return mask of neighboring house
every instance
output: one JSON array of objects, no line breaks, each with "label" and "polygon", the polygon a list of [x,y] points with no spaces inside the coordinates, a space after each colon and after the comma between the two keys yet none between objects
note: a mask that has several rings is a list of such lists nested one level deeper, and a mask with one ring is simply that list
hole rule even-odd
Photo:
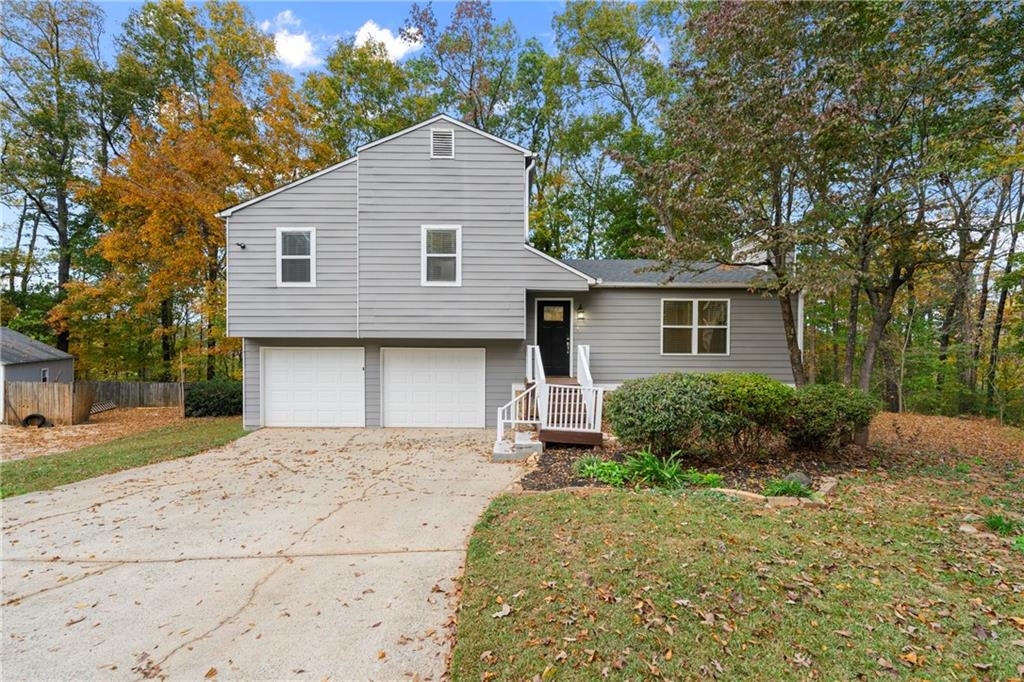
[{"label": "neighboring house", "polygon": [[528,188],[534,160],[531,151],[441,115],[359,148],[355,157],[219,213],[227,221],[227,334],[243,339],[245,426],[348,426],[479,427],[562,420],[562,431],[600,436],[600,391],[626,379],[667,371],[755,371],[793,382],[778,303],[750,290],[754,281],[766,273],[756,268],[696,267],[665,285],[666,273],[645,271],[646,261],[558,261],[528,245]]},{"label": "neighboring house", "polygon": [[[74,381],[74,360],[73,356],[5,327],[0,327],[0,407],[4,404],[5,393],[4,382],[47,382],[70,383]],[[6,410],[0,408],[0,419]]]}]

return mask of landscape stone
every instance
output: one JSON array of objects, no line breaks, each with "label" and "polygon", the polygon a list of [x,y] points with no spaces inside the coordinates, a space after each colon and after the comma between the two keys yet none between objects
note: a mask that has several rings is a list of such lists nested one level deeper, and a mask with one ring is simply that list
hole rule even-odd
[{"label": "landscape stone", "polygon": [[962,519],[963,522],[971,523],[983,520],[983,516],[973,513],[968,513],[963,516]]},{"label": "landscape stone", "polygon": [[784,477],[784,480],[798,483],[809,488],[812,483],[811,478],[803,472],[795,471]]},{"label": "landscape stone", "polygon": [[767,498],[768,506],[773,508],[794,507],[799,506],[801,502],[800,498],[792,497],[783,497],[771,497]]},{"label": "landscape stone", "polygon": [[967,534],[973,535],[978,533],[978,529],[974,526],[969,524],[962,524],[959,528],[960,532]]}]

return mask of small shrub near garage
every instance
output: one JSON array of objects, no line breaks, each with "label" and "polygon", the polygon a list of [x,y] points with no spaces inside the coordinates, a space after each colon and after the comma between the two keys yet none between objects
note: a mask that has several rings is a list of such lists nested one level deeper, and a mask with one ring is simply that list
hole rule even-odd
[{"label": "small shrub near garage", "polygon": [[706,374],[668,373],[641,379],[628,380],[608,396],[606,407],[608,419],[613,432],[624,444],[643,448],[660,457],[666,457],[674,451],[695,449],[702,442],[717,440],[726,421],[721,413],[713,408],[712,395],[714,380]]},{"label": "small shrub near garage", "polygon": [[792,408],[794,389],[775,379],[759,374],[721,373],[710,375],[712,382],[711,392],[712,408],[726,416],[726,423],[722,435],[724,440],[731,440],[731,444],[739,453],[749,453],[763,445],[768,437],[783,432],[788,424]]},{"label": "small shrub near garage", "polygon": [[185,417],[191,417],[235,416],[242,414],[243,395],[242,390],[242,381],[217,380],[191,384],[185,392]]},{"label": "small shrub near garage", "polygon": [[815,384],[802,387],[795,392],[788,436],[791,446],[801,449],[834,449],[853,436],[856,431],[867,426],[880,409],[878,401],[862,391],[840,384]]}]

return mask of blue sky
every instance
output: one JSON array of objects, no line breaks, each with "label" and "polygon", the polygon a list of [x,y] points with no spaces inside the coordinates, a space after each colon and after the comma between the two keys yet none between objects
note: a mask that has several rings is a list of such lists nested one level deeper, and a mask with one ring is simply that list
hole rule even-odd
[{"label": "blue sky", "polygon": [[[296,75],[317,68],[338,38],[354,36],[360,41],[371,36],[387,45],[393,57],[400,59],[407,55],[408,45],[398,40],[398,32],[408,15],[411,2],[326,2],[244,2],[262,29],[274,36],[281,69]],[[564,6],[561,2],[499,2],[493,3],[493,12],[499,21],[512,20],[522,38],[537,37],[550,51],[553,47],[552,17]],[[141,2],[100,2],[106,14],[106,43],[111,52],[113,39],[131,10],[140,6]],[[433,8],[440,22],[448,22],[454,2],[433,2]]]}]

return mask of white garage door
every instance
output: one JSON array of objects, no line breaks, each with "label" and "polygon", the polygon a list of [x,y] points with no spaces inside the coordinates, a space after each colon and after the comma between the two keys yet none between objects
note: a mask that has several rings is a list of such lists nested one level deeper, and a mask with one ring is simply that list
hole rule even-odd
[{"label": "white garage door", "polygon": [[265,426],[312,426],[335,427],[365,425],[365,411],[364,348],[265,348],[264,353],[263,380],[264,420]]},{"label": "white garage door", "polygon": [[382,353],[383,426],[478,427],[485,427],[485,349],[384,348]]}]

